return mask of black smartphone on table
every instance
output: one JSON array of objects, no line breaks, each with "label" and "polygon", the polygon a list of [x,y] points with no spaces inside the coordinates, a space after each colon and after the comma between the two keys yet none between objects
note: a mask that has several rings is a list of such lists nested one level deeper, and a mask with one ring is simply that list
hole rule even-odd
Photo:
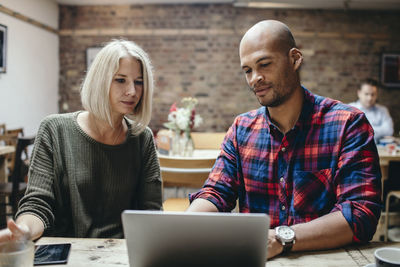
[{"label": "black smartphone on table", "polygon": [[68,260],[69,250],[70,252],[71,244],[69,243],[63,243],[61,244],[54,244],[40,245],[36,245],[35,248],[34,265],[36,266],[40,265],[61,264],[66,264]]}]

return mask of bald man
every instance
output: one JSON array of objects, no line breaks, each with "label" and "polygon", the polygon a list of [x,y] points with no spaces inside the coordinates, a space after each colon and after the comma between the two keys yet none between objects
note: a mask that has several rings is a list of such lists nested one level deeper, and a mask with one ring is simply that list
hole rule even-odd
[{"label": "bald man", "polygon": [[299,70],[304,59],[288,27],[279,21],[267,20],[258,23],[248,30],[241,40],[239,49],[241,65],[247,82],[262,107],[238,116],[228,131],[221,148],[221,152],[203,188],[190,196],[191,205],[187,211],[229,212],[235,207],[237,198],[240,212],[249,213],[267,213],[271,220],[268,244],[268,258],[273,257],[283,252],[326,249],[338,247],[354,242],[365,242],[370,240],[374,234],[380,214],[381,194],[381,177],[377,152],[373,137],[373,131],[363,113],[338,101],[312,94],[300,84]]}]

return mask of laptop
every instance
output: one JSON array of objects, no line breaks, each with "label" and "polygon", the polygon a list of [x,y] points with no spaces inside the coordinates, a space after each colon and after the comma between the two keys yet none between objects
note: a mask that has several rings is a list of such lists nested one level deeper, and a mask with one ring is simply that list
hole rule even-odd
[{"label": "laptop", "polygon": [[172,212],[127,210],[122,213],[123,228],[127,246],[130,267],[166,267],[170,266],[179,267],[257,267],[266,266],[268,230],[270,221],[268,215],[264,214],[220,213],[210,213]]}]

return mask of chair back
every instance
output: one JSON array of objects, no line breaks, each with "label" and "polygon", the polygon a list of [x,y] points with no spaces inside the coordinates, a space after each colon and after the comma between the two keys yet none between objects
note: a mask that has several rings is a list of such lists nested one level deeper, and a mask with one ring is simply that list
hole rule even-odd
[{"label": "chair back", "polygon": [[0,135],[0,143],[3,145],[13,146],[16,147],[17,142],[18,138],[18,134],[12,133],[7,133]]},{"label": "chair back", "polygon": [[200,159],[202,158],[173,158],[159,157],[162,177],[163,179],[163,187],[171,187],[175,186],[180,187],[191,187],[198,188],[202,187],[210,172],[216,160],[211,158]]},{"label": "chair back", "polygon": [[223,141],[226,134],[225,132],[192,132],[191,135],[192,138],[194,143],[194,148],[197,149],[220,149],[220,147]]},{"label": "chair back", "polygon": [[15,135],[19,136],[23,137],[24,136],[24,132],[23,128],[17,128],[13,129],[8,129],[5,131],[7,135],[8,134],[17,134]]},{"label": "chair back", "polygon": [[[175,186],[178,194],[178,188],[185,190],[184,188],[188,189],[201,188],[208,177],[211,170],[215,162],[215,158],[194,158],[172,157],[165,157],[160,155],[159,157],[163,182],[163,186],[164,194],[168,195],[165,190],[169,192],[174,191]],[[163,209],[166,211],[185,211],[189,206],[189,201],[187,197],[184,198],[168,197],[163,203]]]}]

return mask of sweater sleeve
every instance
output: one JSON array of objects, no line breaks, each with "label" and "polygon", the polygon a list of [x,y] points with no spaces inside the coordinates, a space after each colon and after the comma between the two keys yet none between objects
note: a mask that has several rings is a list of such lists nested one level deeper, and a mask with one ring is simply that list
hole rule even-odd
[{"label": "sweater sleeve", "polygon": [[16,218],[24,214],[31,214],[37,216],[44,224],[45,231],[53,225],[54,221],[54,207],[55,199],[53,187],[54,181],[53,153],[52,142],[53,142],[50,128],[51,128],[51,118],[47,118],[42,121],[36,137],[29,170],[29,176],[27,189],[24,197],[20,200],[18,212],[16,214]]},{"label": "sweater sleeve", "polygon": [[141,181],[139,189],[139,204],[138,208],[145,210],[162,210],[162,186],[160,170],[159,161],[157,156],[156,149],[153,136],[151,130],[148,128],[146,128],[143,138],[142,155],[143,168],[142,169]]}]

